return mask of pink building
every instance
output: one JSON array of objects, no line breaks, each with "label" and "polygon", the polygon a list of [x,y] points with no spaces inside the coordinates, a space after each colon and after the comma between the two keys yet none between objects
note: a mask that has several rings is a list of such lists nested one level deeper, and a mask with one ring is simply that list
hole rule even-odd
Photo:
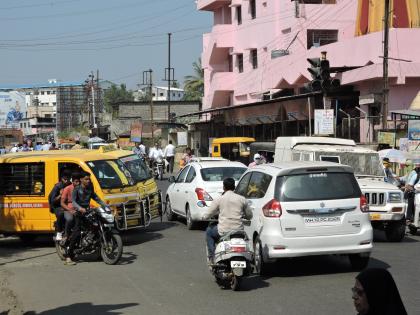
[{"label": "pink building", "polygon": [[[305,100],[291,101],[283,105],[283,115],[279,109],[273,110],[272,102],[269,106],[263,101],[282,96],[299,94],[304,84],[312,79],[307,69],[309,65],[306,59],[320,56],[321,51],[326,51],[331,67],[359,67],[355,69],[336,74],[342,85],[353,85],[355,93],[331,102],[356,118],[365,117],[354,107],[358,106],[370,116],[377,116],[381,113],[383,40],[382,23],[384,0],[197,0],[197,10],[213,12],[214,20],[212,31],[203,36],[202,66],[204,70],[205,88],[203,110],[229,107],[258,102],[262,104],[248,109],[231,110],[224,114],[225,123],[235,125],[249,125],[259,114],[274,123],[280,120],[307,120],[308,114]],[[419,0],[394,0],[389,41],[389,111],[408,109],[420,89],[420,23]],[[379,117],[366,119],[358,119],[354,126],[359,130],[358,141],[363,142],[372,142],[375,130],[381,129]],[[305,124],[301,122],[299,134],[306,130]],[[271,138],[279,133],[275,130],[270,133]],[[389,128],[395,128],[394,123],[390,123]],[[264,119],[256,119],[263,125]],[[275,119],[276,113],[283,118]],[[286,133],[288,127],[281,126]]]}]

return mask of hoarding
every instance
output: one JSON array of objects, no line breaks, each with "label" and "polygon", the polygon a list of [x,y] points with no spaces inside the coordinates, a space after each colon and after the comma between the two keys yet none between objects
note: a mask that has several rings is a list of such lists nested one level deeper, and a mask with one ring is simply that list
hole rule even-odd
[{"label": "hoarding", "polygon": [[20,127],[19,122],[27,117],[27,109],[25,99],[25,93],[20,92],[16,91],[11,91],[7,92],[0,92],[0,127],[13,127],[17,128]]},{"label": "hoarding", "polygon": [[142,124],[140,120],[136,120],[131,123],[130,137],[130,141],[133,142],[141,142],[142,134]]},{"label": "hoarding", "polygon": [[391,147],[394,147],[395,145],[395,133],[393,132],[378,132],[378,143],[383,144],[387,144]]},{"label": "hoarding", "polygon": [[325,109],[321,109],[319,110],[315,110],[314,113],[314,131],[315,135],[327,135],[334,134],[334,110],[330,109],[324,110]]},{"label": "hoarding", "polygon": [[420,140],[420,120],[409,120],[408,123],[408,139],[411,140]]}]

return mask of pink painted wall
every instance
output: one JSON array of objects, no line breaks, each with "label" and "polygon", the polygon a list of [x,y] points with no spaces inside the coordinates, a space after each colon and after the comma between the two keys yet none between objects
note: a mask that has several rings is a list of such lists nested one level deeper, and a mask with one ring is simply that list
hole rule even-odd
[{"label": "pink painted wall", "polygon": [[[275,89],[300,86],[311,77],[306,69],[308,65],[306,57],[319,57],[321,51],[327,51],[331,66],[367,66],[341,74],[342,84],[355,84],[365,91],[372,93],[380,92],[381,87],[373,83],[382,77],[382,58],[381,33],[374,33],[358,37],[354,36],[357,11],[357,0],[337,0],[337,4],[300,4],[300,16],[295,18],[295,2],[288,0],[257,0],[256,19],[252,20],[249,11],[249,1],[235,0],[231,1],[213,1],[224,6],[214,10],[214,26],[212,32],[204,35],[202,60],[205,73],[205,96],[203,102],[203,109],[252,102],[261,100],[263,93]],[[390,57],[410,60],[411,62],[390,61],[390,75],[392,83],[390,94],[390,109],[405,108],[420,87],[416,85],[405,84],[408,78],[420,78],[420,29],[392,29],[390,33]],[[307,49],[307,29],[338,29],[338,42],[316,48]],[[233,55],[233,73],[224,76],[213,74],[227,71],[226,60],[228,52]],[[235,7],[229,8],[230,3],[242,4],[242,25],[237,24]],[[252,69],[249,49],[258,49],[258,69]],[[233,97],[229,99],[214,96],[216,92],[227,87],[233,93]],[[289,46],[289,55],[271,59],[271,51],[281,49],[285,49]],[[237,66],[237,53],[243,53],[244,72],[239,74]],[[198,0],[198,7],[204,2],[213,2],[208,0]],[[221,105],[222,98],[228,103]]]}]

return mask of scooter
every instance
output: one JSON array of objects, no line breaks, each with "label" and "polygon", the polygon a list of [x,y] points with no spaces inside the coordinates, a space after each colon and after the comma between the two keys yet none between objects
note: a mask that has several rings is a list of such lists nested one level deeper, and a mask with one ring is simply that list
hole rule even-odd
[{"label": "scooter", "polygon": [[408,226],[410,234],[415,235],[416,235],[418,230],[420,227],[420,184],[416,184],[414,187],[416,193],[415,196],[414,218],[413,222]]},{"label": "scooter", "polygon": [[[252,262],[253,254],[249,246],[249,240],[247,234],[242,230],[237,230],[222,236],[216,245],[214,263],[210,264],[208,260],[210,271],[214,276],[217,284],[221,287],[227,289],[229,288],[235,291],[239,290],[241,282],[243,278],[250,275],[252,271]],[[211,222],[210,225],[215,225],[215,222]]]}]

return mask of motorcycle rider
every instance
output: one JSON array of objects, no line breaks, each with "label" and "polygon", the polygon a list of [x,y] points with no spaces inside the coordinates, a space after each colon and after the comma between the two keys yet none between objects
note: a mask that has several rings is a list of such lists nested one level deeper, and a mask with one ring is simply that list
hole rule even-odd
[{"label": "motorcycle rider", "polygon": [[80,180],[81,174],[79,173],[72,173],[72,184],[67,186],[63,191],[61,198],[61,206],[64,210],[65,224],[65,231],[64,236],[62,241],[65,242],[69,237],[71,233],[71,230],[74,224],[74,219],[75,211],[72,204],[72,193],[75,187],[76,187],[80,184]]},{"label": "motorcycle rider", "polygon": [[146,155],[146,149],[143,143],[144,142],[137,142],[136,141],[135,146],[132,151],[140,157],[145,157]]},{"label": "motorcycle rider", "polygon": [[153,169],[154,164],[160,159],[163,159],[164,155],[162,150],[158,142],[156,142],[154,146],[150,149],[149,153],[150,167]]},{"label": "motorcycle rider", "polygon": [[80,176],[80,185],[74,188],[72,195],[72,205],[75,211],[74,220],[74,227],[70,237],[69,244],[67,250],[65,263],[68,265],[72,265],[77,264],[73,261],[74,255],[74,247],[81,232],[80,228],[81,220],[81,216],[86,212],[89,207],[91,199],[97,202],[101,207],[107,208],[107,206],[97,195],[94,191],[93,186],[90,179],[90,174],[86,172],[82,172]]},{"label": "motorcycle rider", "polygon": [[55,226],[56,230],[56,234],[55,238],[58,242],[62,240],[62,235],[64,231],[65,218],[64,217],[64,211],[60,204],[61,196],[64,188],[70,184],[70,170],[64,169],[61,174],[60,181],[56,183],[49,195],[48,199],[50,210],[50,212],[55,214],[57,220]]},{"label": "motorcycle rider", "polygon": [[221,236],[232,231],[240,230],[244,229],[242,218],[251,219],[253,215],[252,211],[244,197],[234,192],[235,186],[235,182],[233,178],[226,178],[223,182],[223,189],[224,191],[221,197],[213,201],[208,210],[203,214],[203,220],[207,220],[212,217],[218,214],[218,225],[209,226],[206,231],[206,238],[208,253],[209,264],[213,264],[214,262],[215,245]]}]

